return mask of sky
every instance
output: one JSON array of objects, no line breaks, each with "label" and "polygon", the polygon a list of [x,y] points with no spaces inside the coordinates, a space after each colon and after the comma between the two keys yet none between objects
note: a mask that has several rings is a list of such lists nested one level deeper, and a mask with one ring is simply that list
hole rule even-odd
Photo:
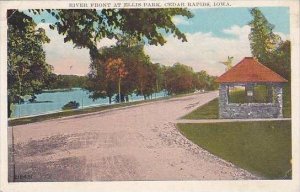
[{"label": "sky", "polygon": [[[206,70],[210,75],[220,75],[225,72],[225,66],[219,62],[226,61],[228,56],[234,56],[233,63],[238,63],[243,57],[251,56],[250,44],[248,38],[250,32],[250,28],[247,24],[252,20],[249,10],[250,8],[213,8],[208,9],[191,9],[194,17],[189,19],[179,16],[173,18],[173,21],[180,30],[186,34],[188,42],[182,42],[174,37],[170,34],[165,36],[167,42],[164,46],[145,45],[145,52],[150,56],[152,63],[159,63],[170,66],[177,62],[191,66],[196,71]],[[54,66],[54,73],[59,74],[67,74],[86,75],[89,71],[90,58],[88,49],[76,49],[72,43],[64,43],[63,36],[58,34],[57,31],[49,29],[49,24],[56,21],[49,15],[45,14],[41,16],[33,16],[34,20],[38,23],[38,27],[44,28],[51,41],[49,44],[45,44],[44,47],[46,54],[46,61],[50,64]],[[283,40],[289,39],[289,9],[286,7],[262,7],[261,10],[269,22],[275,26],[273,31],[281,36]],[[98,43],[98,47],[114,45],[117,41],[108,39],[103,39]],[[41,19],[45,19],[44,23],[41,23]]]}]

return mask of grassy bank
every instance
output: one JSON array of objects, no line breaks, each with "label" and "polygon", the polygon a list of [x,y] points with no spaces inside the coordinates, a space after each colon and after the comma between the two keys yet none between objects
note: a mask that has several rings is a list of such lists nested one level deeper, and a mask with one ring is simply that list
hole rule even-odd
[{"label": "grassy bank", "polygon": [[275,179],[288,178],[292,175],[289,171],[291,168],[290,159],[291,161],[291,121],[270,121],[268,122],[240,122],[218,123],[188,124],[178,124],[178,128],[185,136],[196,144],[210,152],[234,164],[251,172],[265,177],[269,179]]}]

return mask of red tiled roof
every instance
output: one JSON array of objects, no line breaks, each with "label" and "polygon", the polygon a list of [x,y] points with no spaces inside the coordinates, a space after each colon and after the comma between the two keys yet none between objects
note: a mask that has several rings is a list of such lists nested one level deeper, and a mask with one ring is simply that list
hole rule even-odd
[{"label": "red tiled roof", "polygon": [[272,82],[277,83],[284,82],[288,82],[288,81],[273,71],[262,64],[260,63],[252,57],[246,57],[229,70],[217,78],[216,82],[223,83],[235,83],[256,82]]}]

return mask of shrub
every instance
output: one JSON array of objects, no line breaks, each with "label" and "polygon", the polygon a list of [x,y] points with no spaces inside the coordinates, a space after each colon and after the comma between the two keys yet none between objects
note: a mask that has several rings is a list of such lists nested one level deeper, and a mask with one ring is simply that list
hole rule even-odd
[{"label": "shrub", "polygon": [[79,107],[79,103],[75,101],[71,101],[69,102],[62,107],[63,110],[67,110],[80,108]]}]

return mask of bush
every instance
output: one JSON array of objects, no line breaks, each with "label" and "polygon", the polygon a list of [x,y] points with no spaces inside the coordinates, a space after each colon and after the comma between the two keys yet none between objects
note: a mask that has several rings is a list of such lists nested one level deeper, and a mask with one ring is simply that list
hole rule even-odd
[{"label": "bush", "polygon": [[66,104],[61,108],[64,110],[76,109],[79,108],[79,103],[75,101],[70,101],[70,102]]}]

